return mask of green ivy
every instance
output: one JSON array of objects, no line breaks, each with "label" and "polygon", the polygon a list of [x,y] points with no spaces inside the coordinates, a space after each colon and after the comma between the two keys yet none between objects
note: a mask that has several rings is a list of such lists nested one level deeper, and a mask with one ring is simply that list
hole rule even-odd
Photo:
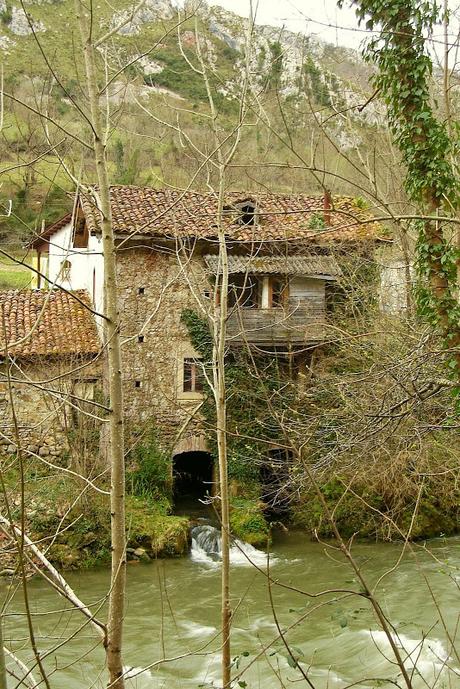
[{"label": "green ivy", "polygon": [[172,481],[170,455],[160,447],[156,429],[150,429],[136,445],[130,453],[126,475],[127,492],[135,496],[168,501],[171,495]]},{"label": "green ivy", "polygon": [[[432,34],[434,25],[439,19],[439,7],[429,0],[351,0],[360,22],[364,22],[367,30],[377,33],[368,43],[364,55],[367,60],[373,62],[378,68],[373,80],[387,106],[390,129],[406,166],[405,189],[410,199],[415,202],[423,215],[433,216],[439,214],[453,217],[459,205],[458,180],[452,164],[452,156],[458,151],[458,138],[451,140],[445,123],[436,118],[430,87],[430,78],[432,74],[432,62],[427,50],[427,40]],[[454,350],[460,345],[460,312],[456,293],[458,288],[456,266],[460,254],[446,238],[435,219],[426,219],[415,224],[418,231],[417,264],[419,280],[417,298],[420,311],[441,333],[445,347]],[[458,384],[456,394],[460,394],[460,355],[454,351],[448,363],[452,375]]]}]

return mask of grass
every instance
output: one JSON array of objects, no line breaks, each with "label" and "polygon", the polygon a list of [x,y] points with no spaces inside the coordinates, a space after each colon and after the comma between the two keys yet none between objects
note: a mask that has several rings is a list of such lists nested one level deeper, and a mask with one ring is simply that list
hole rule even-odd
[{"label": "grass", "polygon": [[[21,265],[6,257],[2,257],[0,261],[0,289],[20,289],[33,287],[34,274],[25,266]],[[19,260],[24,260],[21,255],[14,256]]]},{"label": "grass", "polygon": [[25,269],[20,271],[6,270],[0,266],[0,290],[13,289],[19,289],[30,288],[32,287],[33,275],[29,270]]}]

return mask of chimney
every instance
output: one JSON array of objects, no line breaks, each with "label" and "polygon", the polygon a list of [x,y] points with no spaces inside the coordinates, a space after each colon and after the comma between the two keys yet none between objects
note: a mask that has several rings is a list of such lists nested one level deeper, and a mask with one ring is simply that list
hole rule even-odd
[{"label": "chimney", "polygon": [[332,201],[331,194],[329,190],[325,188],[324,191],[324,202],[323,206],[324,210],[324,214],[323,214],[325,226],[329,227],[331,223],[331,216],[330,211],[332,207]]}]

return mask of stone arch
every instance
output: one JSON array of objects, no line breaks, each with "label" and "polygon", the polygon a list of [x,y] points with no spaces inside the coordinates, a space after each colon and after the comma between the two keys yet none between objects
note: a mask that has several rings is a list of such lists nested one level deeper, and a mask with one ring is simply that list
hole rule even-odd
[{"label": "stone arch", "polygon": [[214,493],[215,478],[214,473],[214,464],[205,436],[187,436],[177,443],[172,454],[172,464],[174,500],[176,507],[187,506],[191,510],[201,505],[200,500]]},{"label": "stone arch", "polygon": [[181,439],[176,445],[172,453],[173,458],[177,455],[182,454],[188,452],[209,452],[208,444],[206,438],[202,435],[195,435],[193,436],[187,436]]},{"label": "stone arch", "polygon": [[274,515],[281,514],[287,511],[290,497],[288,488],[289,482],[289,468],[292,463],[293,457],[293,451],[281,445],[272,444],[267,448],[266,455],[260,467],[259,474],[259,479],[262,491],[261,497],[267,508],[267,513]]}]

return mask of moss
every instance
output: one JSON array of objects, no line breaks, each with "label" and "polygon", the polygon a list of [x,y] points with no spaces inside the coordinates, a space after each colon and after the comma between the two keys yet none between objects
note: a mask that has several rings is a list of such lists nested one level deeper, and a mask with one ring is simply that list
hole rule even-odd
[{"label": "moss", "polygon": [[[109,564],[111,555],[110,544],[110,515],[109,496],[91,493],[81,497],[81,483],[69,477],[39,476],[35,474],[26,484],[26,496],[28,531],[32,538],[43,542],[45,547],[51,544],[47,554],[52,563],[63,569],[86,568]],[[143,547],[151,558],[184,555],[188,548],[189,523],[187,517],[170,516],[170,503],[166,497],[158,498],[135,496],[126,496],[127,547]],[[9,493],[20,484],[10,471],[8,477]],[[19,505],[19,500],[15,498],[14,503]]]},{"label": "moss", "polygon": [[[415,519],[414,514],[417,503],[417,494],[408,492],[402,499],[390,490],[377,492],[366,478],[353,485],[353,493],[347,490],[347,481],[336,475],[319,486],[330,511],[334,514],[335,522],[342,536],[348,538],[355,534],[360,537],[381,540],[399,539],[411,528],[411,536],[413,540],[436,537],[443,535],[452,535],[458,532],[459,517],[460,511],[458,489],[453,492],[446,487],[438,487],[431,493],[427,488],[419,501]],[[290,513],[293,525],[325,538],[334,536],[330,523],[325,519],[323,507],[315,491],[308,490]]]},{"label": "moss", "polygon": [[263,514],[263,503],[242,497],[235,497],[231,499],[230,525],[232,534],[237,538],[254,546],[266,546],[270,539],[269,527]]},{"label": "moss", "polygon": [[128,495],[126,507],[128,531],[128,547],[143,547],[150,556],[157,557],[179,556],[185,554],[188,548],[189,521],[187,517],[169,515],[169,504],[165,501],[157,501]]}]

